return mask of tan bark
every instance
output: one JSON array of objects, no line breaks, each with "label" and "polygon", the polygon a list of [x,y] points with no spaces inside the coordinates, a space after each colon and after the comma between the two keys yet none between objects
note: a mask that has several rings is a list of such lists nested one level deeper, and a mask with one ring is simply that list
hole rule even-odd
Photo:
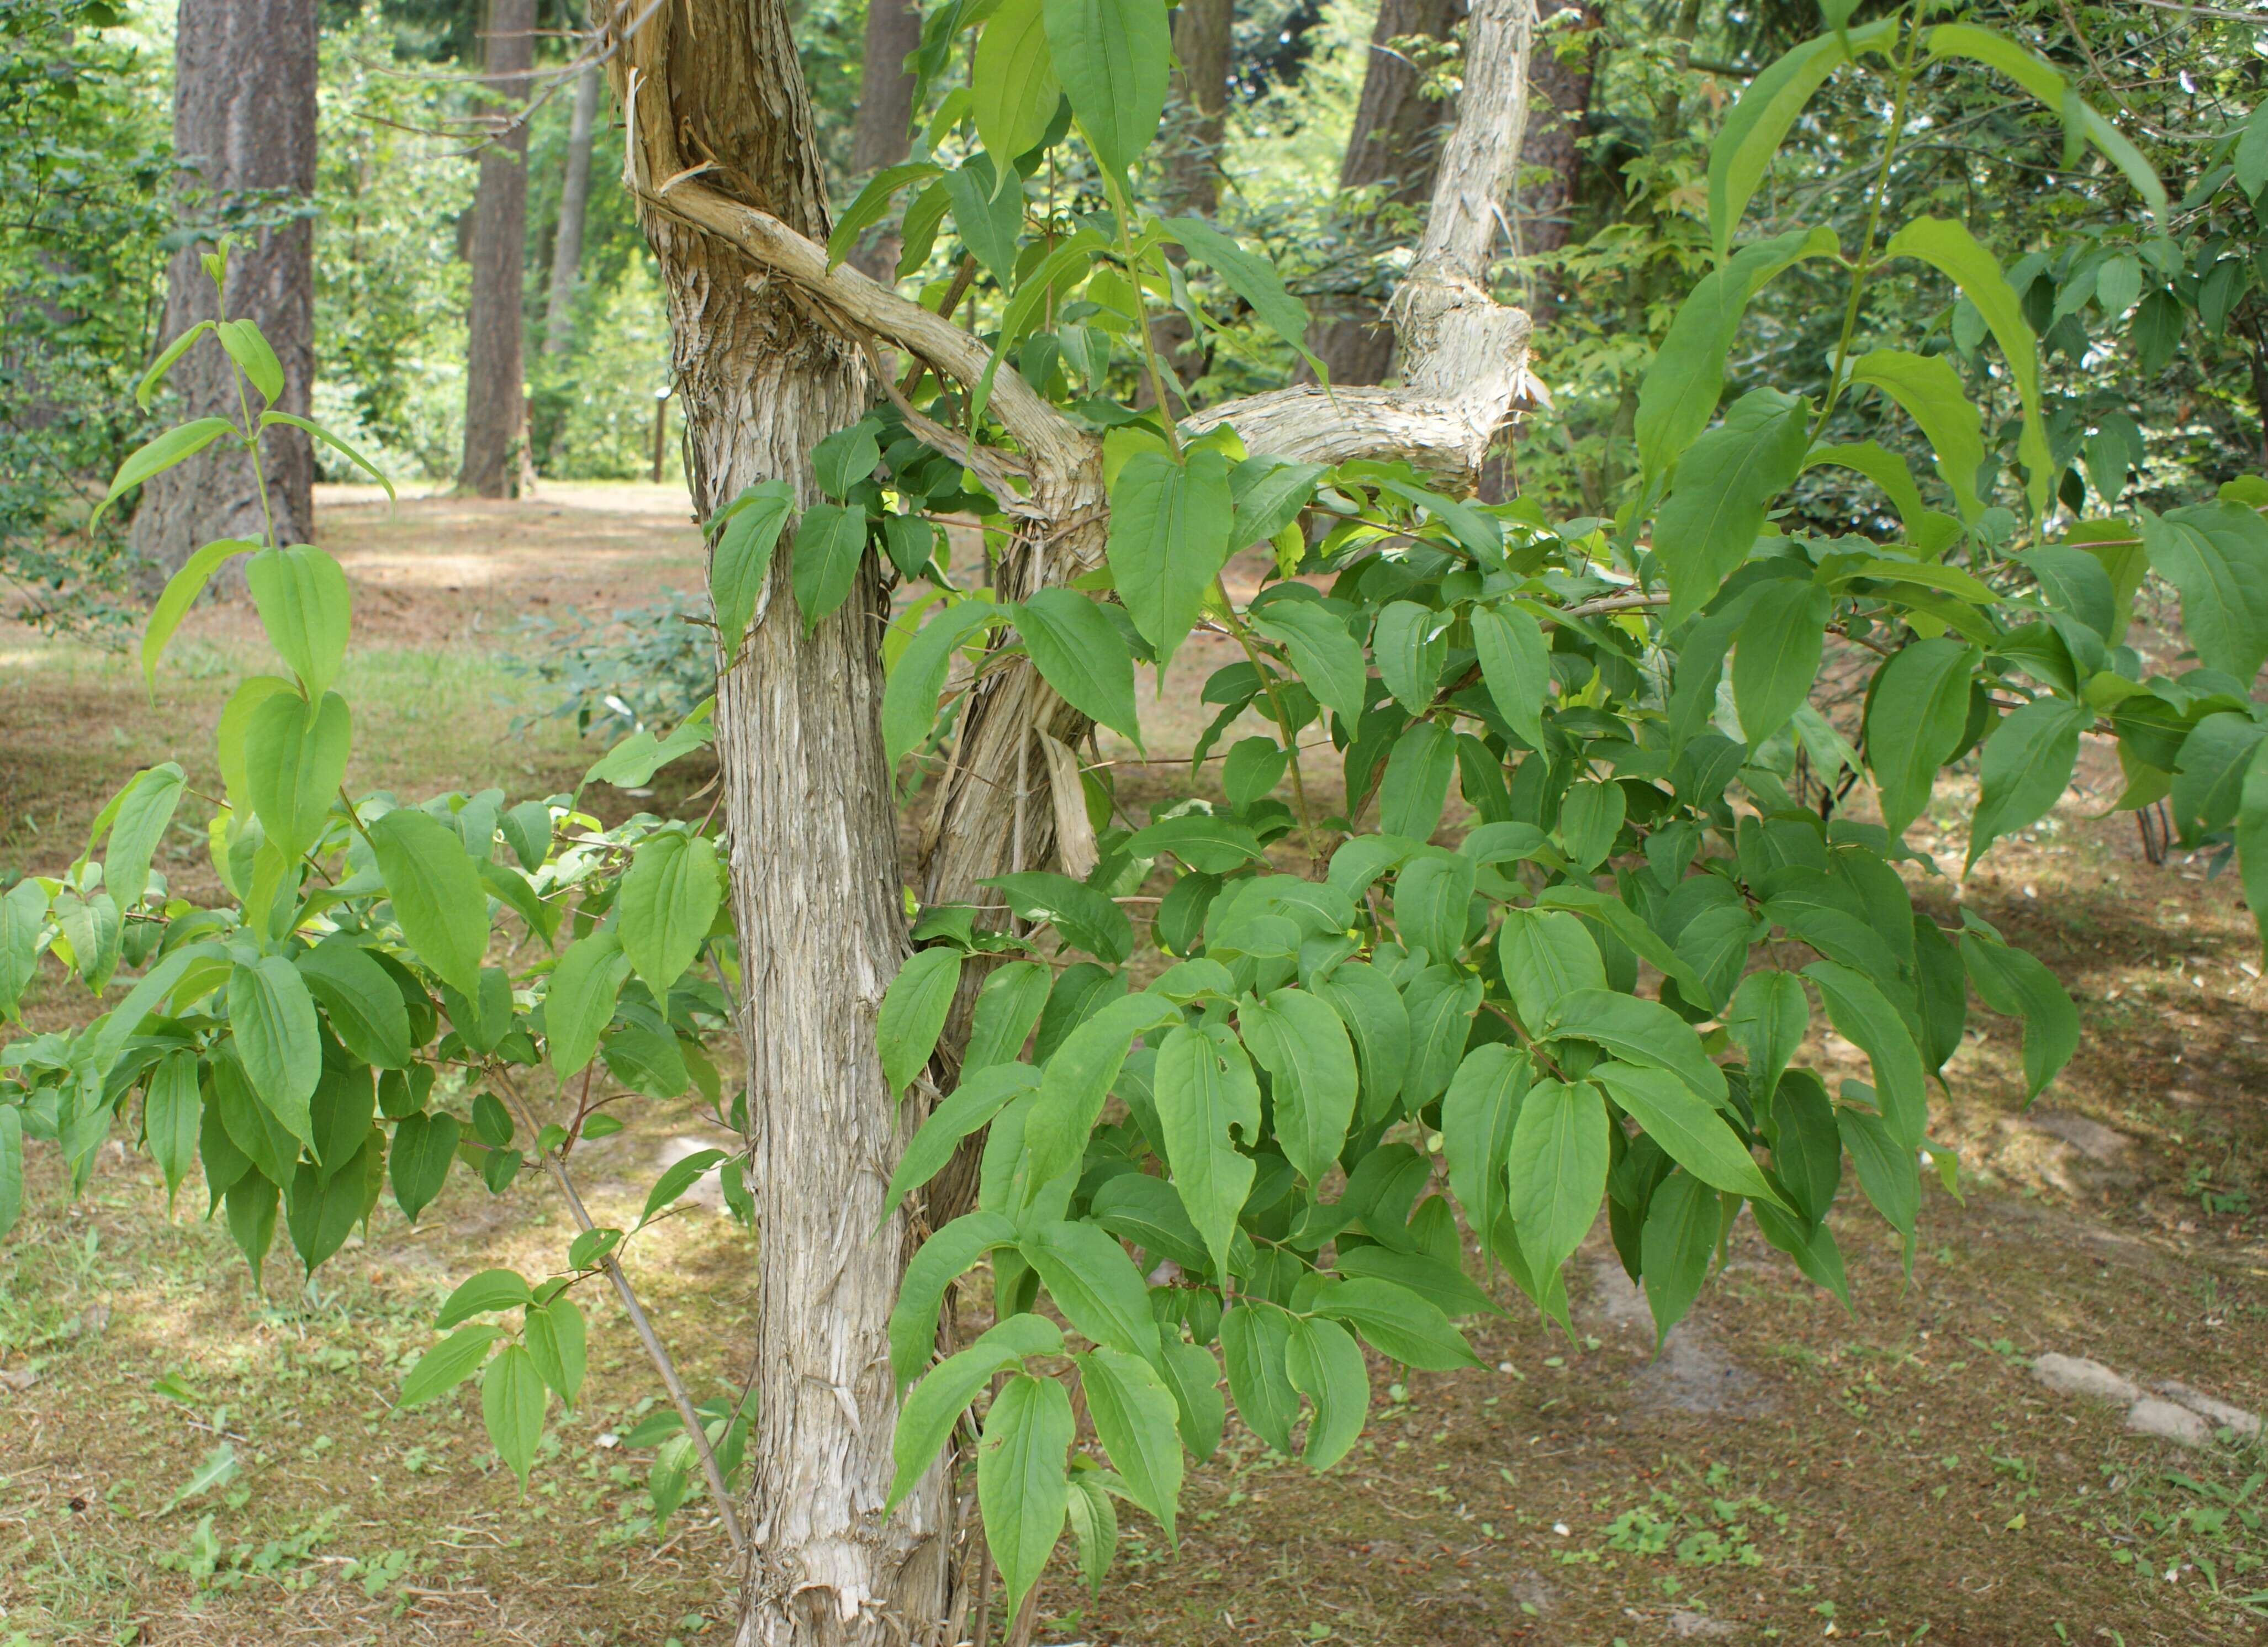
[{"label": "tan bark", "polygon": [[[173,142],[185,177],[184,219],[210,220],[214,205],[254,190],[310,196],[315,182],[317,44],[314,0],[183,0],[177,22]],[[225,538],[259,538],[264,530],[259,486],[263,478],[280,542],[303,542],[313,536],[313,459],[307,437],[284,427],[262,440],[258,477],[251,456],[211,447],[204,457],[151,479],[133,521],[133,548],[162,572],[171,572],[205,543]],[[311,223],[305,217],[239,240],[230,256],[226,312],[254,321],[275,351],[284,373],[278,409],[306,417],[313,374]],[[235,376],[221,351],[209,343],[187,354],[168,377],[180,398],[179,417],[239,416]],[[216,313],[214,289],[199,260],[200,246],[178,251],[169,266],[164,336],[169,340]]]},{"label": "tan bark", "polygon": [[483,497],[508,497],[516,490],[526,427],[522,333],[525,249],[526,129],[519,116],[526,106],[533,63],[535,0],[489,0],[484,33],[483,74],[487,113],[503,128],[482,150],[471,237],[465,422],[460,487]]}]

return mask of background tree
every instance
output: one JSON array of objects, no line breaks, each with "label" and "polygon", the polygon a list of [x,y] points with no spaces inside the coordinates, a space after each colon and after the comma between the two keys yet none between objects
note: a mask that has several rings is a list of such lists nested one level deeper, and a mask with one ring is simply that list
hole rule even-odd
[{"label": "background tree", "polygon": [[[282,367],[278,410],[306,416],[313,373],[312,213],[316,167],[317,30],[314,0],[181,0],[175,35],[173,144],[181,174],[180,215],[185,239],[192,240],[221,212],[254,214],[229,269],[228,310],[256,321]],[[251,454],[162,476],[151,488],[134,520],[134,550],[162,571],[176,569],[205,542],[259,535],[263,483],[285,542],[305,542],[313,535],[313,455],[305,437],[287,432],[261,448],[256,471]],[[215,314],[215,295],[193,246],[183,246],[168,266],[165,335],[177,336]],[[185,410],[196,416],[234,414],[237,383],[224,358],[200,351],[195,362],[173,378]]]},{"label": "background tree", "polygon": [[527,136],[524,114],[531,86],[536,15],[534,0],[489,0],[482,48],[483,117],[490,129],[481,156],[471,238],[463,452],[458,484],[484,498],[511,497],[519,487],[526,454],[527,422],[523,365]]},{"label": "background tree", "polygon": [[[852,177],[860,180],[904,159],[909,149],[916,77],[903,66],[906,57],[921,44],[923,17],[916,0],[870,0],[866,6],[859,95],[852,127],[850,166]],[[854,260],[862,270],[876,279],[893,278],[902,242],[895,228],[885,226],[863,242]]]},{"label": "background tree", "polygon": [[545,352],[554,356],[567,353],[573,341],[576,283],[582,254],[585,213],[590,188],[593,128],[602,88],[600,71],[591,67],[578,74],[573,95],[566,156],[554,236],[545,331]]}]

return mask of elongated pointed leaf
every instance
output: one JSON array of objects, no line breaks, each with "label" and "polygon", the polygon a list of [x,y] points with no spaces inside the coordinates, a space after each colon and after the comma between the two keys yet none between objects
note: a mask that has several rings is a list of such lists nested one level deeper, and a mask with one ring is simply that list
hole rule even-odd
[{"label": "elongated pointed leaf", "polygon": [[1230,552],[1233,511],[1226,457],[1210,448],[1189,453],[1186,465],[1160,452],[1140,452],[1127,461],[1111,488],[1107,558],[1134,627],[1154,649],[1160,675],[1195,622]]},{"label": "elongated pointed leaf", "polygon": [[1054,587],[1039,590],[1011,609],[1027,651],[1042,678],[1076,710],[1140,745],[1141,738],[1135,703],[1133,661],[1124,639],[1095,602],[1071,589]]}]

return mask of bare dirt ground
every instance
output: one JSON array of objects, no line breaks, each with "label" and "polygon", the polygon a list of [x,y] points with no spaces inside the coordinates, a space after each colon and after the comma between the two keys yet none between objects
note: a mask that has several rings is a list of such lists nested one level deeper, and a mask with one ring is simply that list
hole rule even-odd
[{"label": "bare dirt ground", "polygon": [[[1957,877],[1972,787],[1955,779],[1912,836],[1944,871],[1915,882],[1940,918],[1963,900],[2058,970],[2088,1028],[2079,1060],[2034,1109],[2021,1109],[2017,1027],[1979,1008],[1933,1108],[1931,1137],[1959,1156],[1962,1200],[1931,1188],[1910,1279],[1893,1237],[1863,1208],[1834,1215],[1857,1300],[1848,1314],[1743,1227],[1698,1311],[1661,1351],[1602,1237],[1572,1261],[1577,1337],[1543,1326],[1501,1285],[1507,1313],[1473,1330],[1488,1370],[1431,1376],[1373,1363],[1373,1429],[1349,1460],[1318,1478],[1239,1429],[1186,1494],[1180,1553],[1130,1510],[1120,1567],[1095,1601],[1063,1564],[1049,1581],[1042,1643],[1640,1643],[1675,1640],[2178,1643],[2268,1640],[2268,1449],[2201,1422],[2185,1444],[2127,1429],[2132,1406],[2043,1385],[2036,1357],[2088,1356],[2146,1394],[2165,1380],[2256,1412],[2268,1408],[2268,1004],[2258,941],[2233,877],[2142,859],[2131,818],[2096,819],[2113,791],[2105,761],[2043,826]],[[401,1369],[432,1340],[431,1313],[454,1281],[483,1266],[556,1267],[571,1229],[538,1185],[495,1197],[461,1173],[415,1227],[385,1202],[369,1230],[305,1288],[279,1258],[258,1293],[192,1178],[170,1211],[153,1169],[114,1147],[76,1202],[35,1146],[25,1220],[0,1258],[0,1647],[49,1642],[685,1643],[730,1636],[721,1543],[696,1495],[659,1531],[643,1487],[651,1456],[622,1440],[660,1395],[618,1312],[593,1296],[592,1381],[580,1412],[557,1412],[527,1495],[487,1450],[472,1394],[409,1414],[393,1410]],[[523,611],[627,608],[699,583],[699,544],[677,493],[644,488],[557,488],[525,505],[328,495],[320,529],[356,588],[358,777],[411,794],[497,783],[517,798],[568,788],[598,751],[555,721],[510,732],[526,688],[497,666]],[[58,868],[77,852],[94,809],[136,767],[178,754],[208,784],[213,718],[265,649],[241,609],[194,617],[150,698],[131,660],[0,629],[0,873]],[[747,1237],[702,1204],[643,1237],[632,1267],[703,1394],[739,1387],[754,1275]],[[1149,757],[1105,743],[1130,809],[1185,792],[1210,655],[1194,642],[1152,713]],[[710,1138],[690,1110],[660,1107],[584,1156],[599,1217],[628,1214],[664,1154]],[[33,1028],[83,1018],[92,1005],[50,986],[29,1004]],[[210,878],[195,829],[160,863],[185,888]],[[1854,1051],[1830,1038],[1814,1055],[1859,1074]],[[233,1472],[198,1487],[199,1467],[225,1445]],[[1323,752],[1307,769],[1328,790],[1336,762]]]}]

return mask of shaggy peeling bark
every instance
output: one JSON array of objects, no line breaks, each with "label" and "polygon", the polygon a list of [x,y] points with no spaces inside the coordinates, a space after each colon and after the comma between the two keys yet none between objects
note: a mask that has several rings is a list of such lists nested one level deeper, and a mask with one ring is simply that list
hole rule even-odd
[{"label": "shaggy peeling bark", "polygon": [[[950,1468],[934,1469],[887,1521],[895,1416],[885,1326],[916,1237],[954,1216],[973,1187],[967,1171],[947,1171],[918,1208],[880,1220],[881,1196],[904,1138],[923,1118],[917,1096],[898,1115],[874,1052],[873,1020],[883,991],[904,952],[892,806],[877,717],[883,593],[871,565],[847,605],[806,638],[777,558],[746,652],[721,683],[718,714],[733,899],[744,956],[743,1018],[759,1222],[758,1411],[746,1518],[750,1529],[738,1641],[743,1647],[878,1647],[955,1640],[974,1570],[957,1539]],[[823,185],[783,0],[696,0],[662,10],[620,52],[610,69],[629,127],[627,181],[663,269],[687,414],[688,469],[704,517],[758,477],[785,476],[808,495],[807,451],[864,410],[866,350],[886,346],[972,385],[990,351],[976,337],[846,265],[828,268]],[[1412,386],[1342,397],[1335,410],[1318,390],[1286,392],[1212,409],[1205,421],[1234,421],[1253,448],[1292,455],[1407,454],[1447,476],[1468,477],[1525,375],[1526,316],[1498,307],[1469,273],[1474,192],[1497,186],[1503,132],[1478,140],[1436,195],[1435,214],[1450,216],[1396,313],[1412,366]],[[1055,860],[1055,813],[1045,773],[1064,764],[1037,735],[1069,747],[1089,726],[1020,657],[990,670],[972,699],[930,821],[917,881],[926,900],[998,907],[980,881]],[[1020,528],[1000,568],[1000,597],[1012,600],[1101,564],[1108,534],[1100,447],[1015,375],[1001,373],[990,405],[1014,439],[1015,453],[977,449],[902,406],[924,438],[977,469]],[[1479,76],[1478,118],[1508,131],[1516,155],[1520,75]],[[1484,49],[1509,49],[1534,0],[1484,0],[1475,16]],[[949,1024],[932,1088],[950,1088],[960,1030]]]}]

